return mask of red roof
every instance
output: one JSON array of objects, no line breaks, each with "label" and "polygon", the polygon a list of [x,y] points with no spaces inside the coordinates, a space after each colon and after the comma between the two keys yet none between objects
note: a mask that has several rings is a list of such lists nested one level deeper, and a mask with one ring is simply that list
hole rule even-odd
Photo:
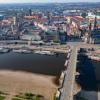
[{"label": "red roof", "polygon": [[86,21],[86,18],[83,18],[79,16],[73,16],[72,18],[78,21]]}]

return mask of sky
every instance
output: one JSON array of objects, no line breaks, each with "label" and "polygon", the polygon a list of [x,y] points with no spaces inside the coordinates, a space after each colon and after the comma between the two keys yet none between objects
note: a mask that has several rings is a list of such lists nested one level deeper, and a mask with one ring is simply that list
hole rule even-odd
[{"label": "sky", "polygon": [[59,2],[57,3],[62,2],[67,2],[65,3],[70,2],[100,2],[100,0],[0,0],[0,3],[33,3],[38,2],[43,3],[47,2],[45,3],[50,2]]}]

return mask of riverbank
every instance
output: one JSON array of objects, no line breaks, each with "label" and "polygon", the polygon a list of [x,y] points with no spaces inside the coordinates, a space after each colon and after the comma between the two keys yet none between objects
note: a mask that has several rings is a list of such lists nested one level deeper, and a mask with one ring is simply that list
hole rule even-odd
[{"label": "riverbank", "polygon": [[11,52],[3,54],[0,54],[0,91],[4,92],[8,94],[6,98],[6,100],[11,100],[12,97],[14,97],[14,95],[18,95],[20,92],[25,93],[32,93],[37,95],[38,94],[43,96],[46,98],[43,100],[52,100],[57,89],[58,82],[58,78],[61,73],[65,68],[64,66],[66,55],[62,54],[49,56],[49,55],[32,54],[23,54]]},{"label": "riverbank", "polygon": [[6,92],[7,93],[13,97],[14,95],[18,95],[16,94],[23,92],[21,93],[30,92],[34,94],[39,94],[45,97],[45,100],[52,100],[53,97],[56,91],[57,87],[53,82],[53,80],[56,78],[53,76],[43,75],[39,74],[35,74],[26,72],[16,71],[15,72],[13,71],[1,70],[0,73],[0,91]]}]

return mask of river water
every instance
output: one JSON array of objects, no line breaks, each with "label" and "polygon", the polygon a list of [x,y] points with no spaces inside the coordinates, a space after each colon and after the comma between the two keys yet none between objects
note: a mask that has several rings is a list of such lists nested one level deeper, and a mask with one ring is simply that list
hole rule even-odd
[{"label": "river water", "polygon": [[9,52],[11,53],[0,54],[0,70],[4,70],[19,71],[24,71],[33,73],[37,73],[42,74],[55,76],[60,74],[63,69],[64,71],[64,64],[66,59],[66,55],[62,54],[57,55],[59,56],[54,55],[52,56],[47,55],[33,54],[24,54]]}]

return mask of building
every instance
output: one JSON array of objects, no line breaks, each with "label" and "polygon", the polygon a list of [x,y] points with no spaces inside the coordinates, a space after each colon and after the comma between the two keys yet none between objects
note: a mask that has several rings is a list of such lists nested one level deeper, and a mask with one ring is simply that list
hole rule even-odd
[{"label": "building", "polygon": [[96,28],[98,29],[94,29],[91,33],[91,41],[89,42],[96,44],[100,44],[100,28]]},{"label": "building", "polygon": [[60,30],[59,33],[59,39],[61,44],[66,44],[67,38],[67,33],[62,30]]},{"label": "building", "polygon": [[29,16],[32,16],[32,11],[33,10],[29,9]]}]

